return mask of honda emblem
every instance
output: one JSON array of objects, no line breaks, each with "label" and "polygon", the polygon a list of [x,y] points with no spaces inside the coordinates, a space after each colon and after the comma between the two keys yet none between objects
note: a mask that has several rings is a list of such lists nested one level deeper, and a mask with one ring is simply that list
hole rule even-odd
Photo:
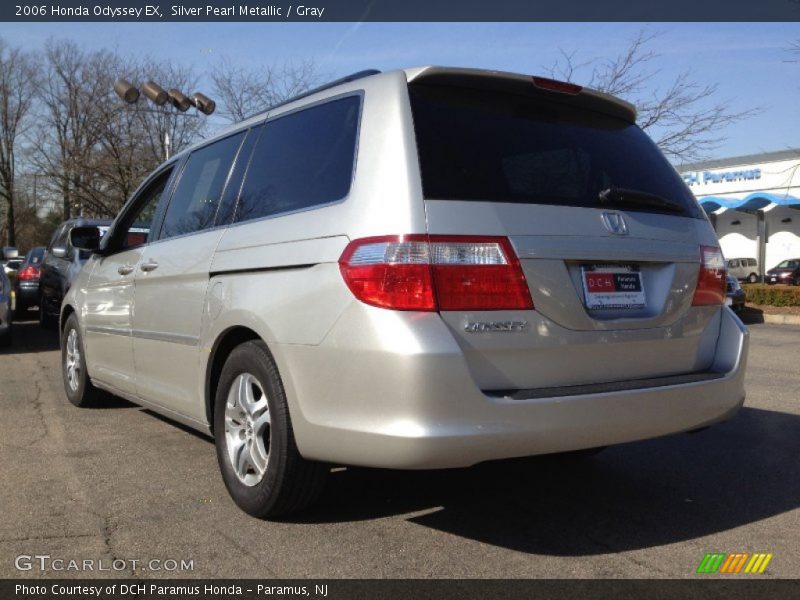
[{"label": "honda emblem", "polygon": [[624,217],[620,213],[614,212],[602,212],[602,221],[608,231],[615,235],[628,235],[628,230]]}]

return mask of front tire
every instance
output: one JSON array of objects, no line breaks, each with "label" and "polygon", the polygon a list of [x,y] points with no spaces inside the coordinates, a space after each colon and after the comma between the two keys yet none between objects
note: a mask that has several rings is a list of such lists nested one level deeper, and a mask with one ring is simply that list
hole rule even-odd
[{"label": "front tire", "polygon": [[217,387],[214,410],[214,428],[217,456],[223,480],[229,493],[237,505],[248,514],[261,519],[283,516],[298,512],[312,504],[322,492],[329,470],[328,465],[304,459],[297,449],[283,385],[275,363],[265,344],[260,341],[251,341],[242,344],[233,350],[223,367]]},{"label": "front tire", "polygon": [[751,273],[748,278],[748,282],[751,283],[757,283],[758,281],[758,277],[756,274],[752,273]]},{"label": "front tire", "polygon": [[105,394],[91,383],[86,369],[85,354],[76,316],[73,312],[66,321],[61,337],[62,375],[66,395],[69,401],[77,407],[87,407],[99,404]]}]

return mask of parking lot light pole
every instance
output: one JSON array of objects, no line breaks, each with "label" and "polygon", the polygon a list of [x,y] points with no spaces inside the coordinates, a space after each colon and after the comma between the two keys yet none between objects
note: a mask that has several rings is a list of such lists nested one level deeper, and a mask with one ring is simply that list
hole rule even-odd
[{"label": "parking lot light pole", "polygon": [[[155,109],[139,108],[140,111],[170,116],[181,117],[199,118],[201,113],[209,117],[215,110],[216,102],[200,92],[196,92],[190,96],[183,94],[180,90],[173,88],[166,90],[156,83],[150,80],[142,86],[141,92],[155,105],[160,108]],[[126,104],[131,105],[137,103],[141,94],[140,90],[124,79],[118,79],[114,85],[114,91]],[[163,140],[164,154],[164,160],[168,160],[171,155],[171,139],[168,131],[165,131]],[[197,109],[194,113],[187,113],[188,109],[193,106]],[[174,108],[176,112],[170,111],[166,108],[168,104]]]}]

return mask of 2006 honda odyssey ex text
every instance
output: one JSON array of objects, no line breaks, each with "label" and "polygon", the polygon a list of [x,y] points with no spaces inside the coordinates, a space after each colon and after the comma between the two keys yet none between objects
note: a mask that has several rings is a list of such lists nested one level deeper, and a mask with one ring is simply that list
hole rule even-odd
[{"label": "2006 honda odyssey ex text", "polygon": [[696,429],[732,417],[743,403],[748,331],[725,305],[725,263],[712,227],[687,187],[635,121],[635,109],[621,100],[568,83],[510,73],[430,67],[381,73],[362,72],[276,106],[184,152],[159,167],[134,194],[101,242],[96,228],[74,228],[72,245],[95,252],[64,299],[60,317],[65,394],[78,407],[101,401],[103,389],[214,435],[222,477],[232,497],[247,513],[266,518],[305,508],[319,493],[331,464],[411,469],[461,467],[492,459],[587,449]]}]

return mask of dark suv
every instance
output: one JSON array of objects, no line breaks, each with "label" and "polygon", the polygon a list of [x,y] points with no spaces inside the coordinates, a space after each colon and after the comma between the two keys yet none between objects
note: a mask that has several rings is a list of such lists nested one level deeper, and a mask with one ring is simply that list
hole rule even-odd
[{"label": "dark suv", "polygon": [[39,282],[41,274],[41,265],[47,248],[40,246],[29,250],[17,274],[15,283],[16,299],[15,311],[18,316],[24,314],[28,309],[39,305]]},{"label": "dark suv", "polygon": [[39,308],[39,322],[44,327],[51,327],[58,322],[61,304],[63,298],[75,277],[92,253],[73,248],[69,235],[74,227],[98,227],[103,234],[107,231],[112,221],[106,220],[76,218],[64,222],[56,230],[48,246],[41,268],[41,273],[39,283],[40,297]]}]

